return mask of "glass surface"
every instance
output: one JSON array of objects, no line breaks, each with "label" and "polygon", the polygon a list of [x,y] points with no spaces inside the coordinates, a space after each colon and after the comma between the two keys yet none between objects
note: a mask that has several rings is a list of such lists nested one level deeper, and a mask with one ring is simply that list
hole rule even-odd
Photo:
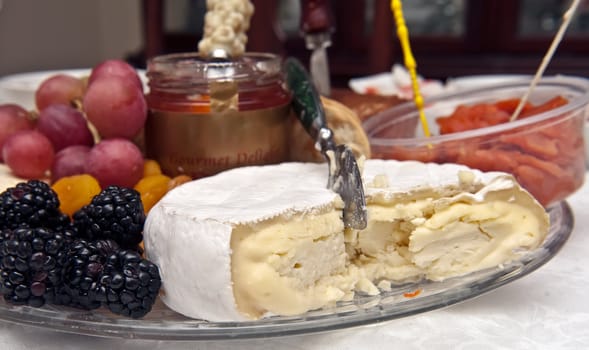
[{"label": "glass surface", "polygon": [[277,21],[279,27],[287,36],[291,37],[295,37],[300,36],[300,19],[301,13],[300,0],[278,0]]},{"label": "glass surface", "polygon": [[[564,13],[570,6],[570,1],[556,0],[521,0],[518,23],[520,35],[526,37],[542,36],[551,37],[558,29],[562,21],[562,17]],[[589,2],[583,0],[577,9],[577,11],[567,31],[567,35],[585,35],[589,34]]]},{"label": "glass surface", "polygon": [[185,33],[201,36],[204,28],[204,18],[206,11],[206,0],[176,0],[172,1],[163,1],[163,23],[165,32],[174,33]]},{"label": "glass surface", "polygon": [[[549,210],[551,225],[548,236],[541,247],[524,255],[518,261],[499,267],[485,270],[440,282],[422,282],[395,286],[391,291],[386,291],[377,296],[358,295],[351,301],[338,303],[335,307],[312,311],[300,316],[288,317],[272,317],[256,321],[215,323],[189,319],[172,311],[159,302],[154,307],[153,311],[143,319],[139,320],[120,318],[106,311],[80,311],[63,307],[47,306],[40,308],[9,305],[0,300],[0,319],[12,322],[80,334],[109,337],[172,340],[226,340],[283,336],[297,334],[308,334],[377,323],[425,312],[465,301],[518,279],[535,270],[554,257],[570,236],[574,221],[571,209],[566,202],[562,201],[552,206]],[[417,296],[409,297],[415,291],[421,291]]]},{"label": "glass surface", "polygon": [[[464,32],[464,24],[465,0],[411,0],[403,2],[403,11],[408,29],[411,35],[442,36],[461,36]],[[282,31],[289,36],[300,36],[299,24],[300,14],[300,0],[279,0],[278,13],[278,23]],[[364,0],[364,20],[365,26],[364,31],[368,36],[371,33],[375,11],[375,0]]]},{"label": "glass surface", "polygon": [[464,24],[465,0],[412,0],[403,2],[403,10],[407,26],[411,35],[442,36],[453,36],[457,37],[464,34]]}]

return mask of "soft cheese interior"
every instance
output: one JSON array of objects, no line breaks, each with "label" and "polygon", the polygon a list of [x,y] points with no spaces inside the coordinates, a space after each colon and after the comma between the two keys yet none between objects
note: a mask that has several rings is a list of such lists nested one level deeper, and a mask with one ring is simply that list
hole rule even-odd
[{"label": "soft cheese interior", "polygon": [[275,166],[240,168],[184,185],[172,191],[150,211],[145,228],[145,245],[148,256],[159,266],[163,281],[163,301],[171,308],[187,316],[214,321],[234,321],[259,318],[269,314],[295,315],[353,297],[356,292],[375,294],[392,282],[422,279],[441,280],[509,262],[523,252],[539,247],[548,231],[548,218],[544,209],[506,173],[483,173],[458,166],[375,160],[367,160],[363,171],[369,222],[368,227],[362,231],[345,229],[341,217],[341,202],[338,196],[325,188],[327,172],[325,164],[287,163]]}]

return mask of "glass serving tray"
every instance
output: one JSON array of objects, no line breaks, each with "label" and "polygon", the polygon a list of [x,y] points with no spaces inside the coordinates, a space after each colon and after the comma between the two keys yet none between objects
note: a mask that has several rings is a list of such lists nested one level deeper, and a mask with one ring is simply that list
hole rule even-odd
[{"label": "glass serving tray", "polygon": [[[47,306],[36,308],[9,305],[0,299],[0,320],[78,334],[122,338],[133,338],[163,340],[222,340],[271,337],[299,334],[307,334],[377,323],[421,313],[465,301],[518,279],[535,270],[554,257],[570,236],[574,223],[574,219],[569,204],[563,201],[552,206],[549,210],[551,225],[548,237],[540,248],[523,256],[519,260],[504,266],[472,273],[461,277],[449,279],[442,282],[430,282],[426,281],[395,286],[391,291],[386,291],[377,296],[358,295],[351,301],[338,303],[335,307],[317,310],[295,317],[276,316],[256,321],[244,322],[208,322],[187,318],[169,309],[162,303],[158,301],[151,312],[143,319],[137,320],[122,318],[105,311],[82,311],[65,307]],[[410,294],[416,291],[420,293],[414,296]]]}]

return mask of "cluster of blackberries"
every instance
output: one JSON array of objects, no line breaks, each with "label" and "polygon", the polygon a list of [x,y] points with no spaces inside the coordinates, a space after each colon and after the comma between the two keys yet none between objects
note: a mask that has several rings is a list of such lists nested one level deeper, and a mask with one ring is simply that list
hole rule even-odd
[{"label": "cluster of blackberries", "polygon": [[104,306],[117,314],[135,318],[141,318],[150,311],[160,289],[161,281],[158,269],[153,263],[141,257],[138,246],[142,239],[142,233],[145,216],[139,194],[132,189],[110,186],[93,198],[92,202],[75,213],[72,221],[59,210],[59,201],[54,191],[44,182],[32,180],[8,189],[0,194],[0,292],[8,303],[39,307],[47,303],[68,306],[90,310]]}]

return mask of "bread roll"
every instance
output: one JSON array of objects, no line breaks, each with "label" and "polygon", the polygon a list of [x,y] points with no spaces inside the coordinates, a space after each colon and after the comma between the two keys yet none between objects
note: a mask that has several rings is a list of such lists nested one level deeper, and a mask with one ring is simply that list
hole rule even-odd
[{"label": "bread roll", "polygon": [[[336,144],[347,144],[352,150],[356,157],[364,156],[366,158],[370,158],[371,154],[370,146],[368,138],[356,113],[341,103],[331,99],[322,96],[321,101],[325,110],[327,123],[334,133],[334,139]],[[290,157],[292,161],[309,162],[323,162],[325,160],[321,153],[315,148],[315,142],[306,131],[299,120],[293,116],[291,123],[289,145],[290,143]]]}]

